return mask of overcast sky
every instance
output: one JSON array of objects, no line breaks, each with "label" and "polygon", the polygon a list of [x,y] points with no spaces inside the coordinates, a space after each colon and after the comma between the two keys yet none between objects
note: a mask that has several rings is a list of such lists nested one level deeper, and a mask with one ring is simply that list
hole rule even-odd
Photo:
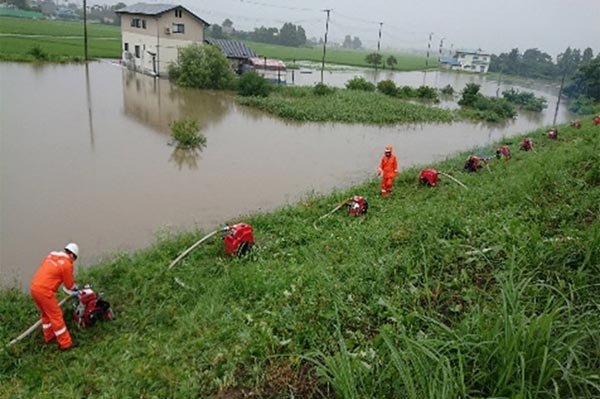
[{"label": "overcast sky", "polygon": [[[227,16],[233,21],[236,28],[248,30],[258,26],[279,26],[287,20],[302,25],[307,32],[308,37],[323,37],[325,18],[324,8],[331,8],[330,40],[341,42],[346,34],[358,35],[366,46],[374,46],[377,41],[378,21],[383,22],[382,47],[405,48],[427,48],[428,32],[435,32],[431,47],[438,49],[441,37],[445,37],[444,49],[448,49],[451,43],[456,47],[479,48],[494,52],[507,51],[515,47],[522,49],[536,47],[555,56],[569,46],[583,49],[588,46],[594,48],[594,54],[600,50],[600,0],[367,0],[361,1],[352,0],[181,0],[181,4],[196,12],[203,18],[212,23],[221,23]],[[180,3],[176,1],[161,1],[145,0],[145,2],[164,3]],[[127,0],[128,5],[136,2],[135,0]]]}]

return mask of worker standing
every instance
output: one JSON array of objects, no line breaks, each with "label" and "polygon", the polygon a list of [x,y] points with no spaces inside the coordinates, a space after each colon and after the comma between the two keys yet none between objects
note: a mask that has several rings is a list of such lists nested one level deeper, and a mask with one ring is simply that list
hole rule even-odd
[{"label": "worker standing", "polygon": [[384,198],[390,195],[393,189],[393,184],[394,178],[398,173],[398,168],[397,159],[393,152],[392,145],[386,145],[384,154],[381,159],[378,171],[378,175],[382,177],[381,184],[381,194]]},{"label": "worker standing", "polygon": [[54,251],[47,255],[41,263],[32,280],[30,288],[31,294],[40,312],[44,339],[47,344],[56,338],[60,349],[66,351],[72,347],[73,343],[63,318],[62,310],[58,304],[56,297],[56,293],[60,285],[63,284],[67,291],[74,296],[77,294],[78,289],[74,281],[73,272],[74,263],[79,255],[79,249],[77,244],[70,243],[65,246],[64,251]]}]

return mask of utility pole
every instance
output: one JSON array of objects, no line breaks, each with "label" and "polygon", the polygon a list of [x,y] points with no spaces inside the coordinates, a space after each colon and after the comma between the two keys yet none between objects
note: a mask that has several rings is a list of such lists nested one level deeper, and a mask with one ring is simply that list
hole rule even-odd
[{"label": "utility pole", "polygon": [[434,33],[432,31],[429,35],[428,48],[427,47],[426,65],[426,70],[428,67],[428,63],[430,54],[431,44],[432,37]]},{"label": "utility pole", "polygon": [[439,50],[439,57],[441,58],[443,54],[443,45],[445,38],[446,37],[442,37],[440,41]]},{"label": "utility pole", "polygon": [[566,69],[565,72],[563,74],[557,100],[554,116],[553,121],[553,126],[556,126],[556,121],[560,103],[561,99],[562,91],[563,93],[563,88],[566,76]]},{"label": "utility pole", "polygon": [[321,10],[327,13],[326,22],[326,29],[324,37],[323,50],[322,62],[321,75],[321,84],[323,83],[324,75],[324,69],[326,53],[326,49],[328,34],[328,29],[330,17],[330,13],[333,9],[324,9],[326,10]]},{"label": "utility pole", "polygon": [[[379,56],[380,52],[380,47],[382,34],[382,30],[383,22],[380,22],[379,25],[378,39],[377,46],[377,53]],[[377,74],[378,66],[376,63],[376,71],[375,80],[377,80]],[[383,58],[382,60],[382,65],[383,63]]]},{"label": "utility pole", "polygon": [[84,59],[87,63],[88,59],[88,47],[87,26],[87,1],[83,0],[83,12],[84,32]]}]

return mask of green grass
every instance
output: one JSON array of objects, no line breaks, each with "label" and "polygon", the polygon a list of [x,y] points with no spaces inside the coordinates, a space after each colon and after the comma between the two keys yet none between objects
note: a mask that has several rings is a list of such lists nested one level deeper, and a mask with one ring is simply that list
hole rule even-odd
[{"label": "green grass", "polygon": [[[114,305],[117,319],[83,331],[68,323],[79,348],[62,354],[53,346],[44,346],[39,333],[0,353],[0,398],[113,397],[240,397],[252,394],[256,397],[308,397],[318,390],[329,398],[438,398],[442,397],[591,398],[600,396],[600,314],[597,309],[600,287],[600,130],[586,117],[582,130],[560,125],[558,142],[546,139],[544,128],[530,134],[537,144],[536,152],[516,152],[519,137],[502,141],[516,150],[510,162],[492,161],[492,172],[462,173],[465,153],[435,166],[453,174],[470,187],[467,191],[444,178],[435,190],[417,185],[417,168],[406,170],[397,178],[395,195],[386,199],[379,198],[375,180],[325,197],[310,197],[295,206],[243,218],[254,226],[258,246],[246,259],[229,259],[223,253],[221,240],[216,239],[199,248],[169,273],[165,269],[172,259],[204,234],[200,232],[160,236],[155,245],[132,255],[125,254],[77,274],[78,283],[91,282]],[[37,319],[32,299],[16,290],[0,291],[0,342],[7,342]],[[316,231],[311,223],[353,193],[366,195],[370,203],[368,216],[354,218],[341,211],[322,221]],[[187,283],[185,290],[173,281],[175,276]]]},{"label": "green grass", "polygon": [[[38,35],[44,35],[44,37],[34,37],[0,36],[0,60],[11,61],[35,61],[29,52],[36,44],[51,56],[51,61],[69,61],[76,57],[83,57],[84,53],[83,46],[83,23],[79,21],[71,22],[67,21],[33,20],[18,18],[0,17],[0,33],[7,34]],[[120,28],[115,26],[96,24],[88,24],[89,50],[90,56],[96,58],[121,58]]]},{"label": "green grass", "polygon": [[[261,43],[248,41],[247,44],[257,53],[262,56],[290,61],[294,60],[299,61],[304,60],[318,62],[322,62],[322,46],[308,47],[291,47]],[[365,56],[373,51],[361,50],[355,50],[332,48],[328,48],[326,55],[326,63],[338,64],[361,67],[373,67],[365,62]],[[382,52],[384,61],[390,55],[394,55],[399,63],[394,67],[394,70],[404,71],[419,70],[425,69],[425,57],[417,55]],[[433,68],[437,67],[437,60],[432,57],[429,62],[429,67]]]},{"label": "green grass", "polygon": [[237,101],[243,105],[254,107],[286,119],[302,121],[359,123],[372,124],[384,124],[430,122],[449,122],[456,119],[455,114],[451,111],[422,104],[411,103],[387,96],[381,93],[355,90],[336,89],[332,94],[324,95],[315,95],[312,87],[280,87],[267,97],[238,97]]}]

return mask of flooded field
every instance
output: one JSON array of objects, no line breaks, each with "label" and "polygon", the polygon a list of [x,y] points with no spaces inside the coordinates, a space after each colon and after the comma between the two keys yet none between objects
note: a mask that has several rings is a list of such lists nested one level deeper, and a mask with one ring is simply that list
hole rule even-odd
[{"label": "flooded field", "polygon": [[[239,215],[267,210],[298,200],[310,192],[324,193],[346,187],[374,176],[382,148],[387,142],[395,145],[401,167],[442,159],[452,153],[551,123],[558,89],[550,85],[536,85],[527,88],[548,99],[549,110],[539,115],[523,114],[515,121],[501,125],[474,124],[463,122],[449,125],[371,126],[285,122],[258,111],[237,106],[232,94],[181,89],[171,86],[169,82],[122,70],[119,66],[104,62],[90,64],[88,72],[82,65],[42,66],[0,63],[0,276],[4,285],[26,285],[42,257],[73,239],[80,244],[82,255],[79,264],[84,266],[119,251],[131,251],[151,243],[158,231],[211,227],[235,219]],[[494,95],[499,83],[486,77],[442,72],[379,72],[378,80],[390,78],[403,85],[452,85],[459,90],[470,80],[482,84],[484,93]],[[194,153],[184,153],[169,145],[169,122],[184,117],[199,119],[208,147]],[[375,72],[339,71],[326,73],[326,82],[340,86],[348,79],[360,73],[368,75]],[[319,80],[319,74],[295,71],[295,84],[311,84]],[[565,121],[569,116],[562,110],[557,121]],[[509,82],[503,82],[500,90],[514,86]]]}]

